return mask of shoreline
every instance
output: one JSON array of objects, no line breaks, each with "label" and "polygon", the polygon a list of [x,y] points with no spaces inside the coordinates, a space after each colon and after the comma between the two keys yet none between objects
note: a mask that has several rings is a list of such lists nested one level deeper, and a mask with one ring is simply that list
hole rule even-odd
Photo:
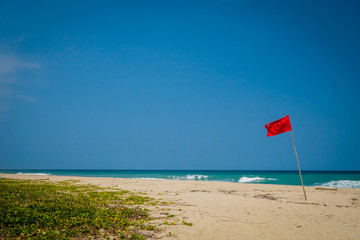
[{"label": "shoreline", "polygon": [[[190,180],[216,182],[226,182],[258,184],[269,184],[295,186],[301,186],[301,183],[298,172],[294,171],[212,171],[202,170],[204,171],[192,170],[181,171],[177,170],[138,170],[80,170],[23,170],[1,171],[0,169],[0,174],[18,174],[65,176],[90,177],[128,178],[135,179],[150,179],[173,180]],[[355,171],[349,172],[350,171],[345,172],[313,171],[309,172],[303,171],[302,173],[305,186],[312,187],[319,187],[356,188],[360,188],[360,172]]]},{"label": "shoreline", "polygon": [[353,188],[321,189],[314,187],[305,187],[309,201],[305,201],[301,186],[266,184],[260,184],[225,182],[178,180],[140,179],[130,178],[58,176],[50,175],[0,174],[0,176],[5,178],[54,181],[78,180],[83,184],[92,184],[102,187],[108,187],[145,193],[150,197],[174,203],[166,210],[152,209],[150,213],[155,216],[164,213],[173,215],[180,220],[193,223],[193,227],[179,224],[164,227],[167,233],[171,232],[173,236],[162,235],[155,239],[252,239],[357,239],[360,234],[360,189]]}]

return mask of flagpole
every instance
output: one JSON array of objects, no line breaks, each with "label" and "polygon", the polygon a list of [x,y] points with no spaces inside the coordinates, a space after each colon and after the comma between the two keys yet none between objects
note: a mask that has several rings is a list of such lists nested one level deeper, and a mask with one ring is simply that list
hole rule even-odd
[{"label": "flagpole", "polygon": [[301,173],[300,166],[296,150],[294,139],[293,134],[291,129],[291,133],[294,149],[297,161],[299,172],[300,177],[303,190],[305,198],[306,202],[307,200],[307,198],[304,186],[302,177]]}]

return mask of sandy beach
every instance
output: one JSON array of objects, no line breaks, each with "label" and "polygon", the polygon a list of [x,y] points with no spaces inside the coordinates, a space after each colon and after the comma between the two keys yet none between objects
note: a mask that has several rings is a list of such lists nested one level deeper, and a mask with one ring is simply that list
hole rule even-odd
[{"label": "sandy beach", "polygon": [[[152,208],[151,215],[155,217],[167,215],[175,215],[176,225],[161,225],[162,231],[155,236],[149,236],[149,239],[240,239],[244,240],[265,239],[349,239],[359,239],[360,233],[360,189],[317,189],[313,187],[306,187],[308,200],[305,202],[301,186],[294,186],[234,183],[220,182],[190,181],[162,180],[107,178],[83,177],[0,174],[1,177],[19,179],[44,179],[48,181],[80,180],[80,183],[97,185],[101,187],[109,187],[127,190],[144,192],[151,197],[171,202],[173,203],[165,208]],[[191,226],[180,224],[182,220],[194,224]]]}]

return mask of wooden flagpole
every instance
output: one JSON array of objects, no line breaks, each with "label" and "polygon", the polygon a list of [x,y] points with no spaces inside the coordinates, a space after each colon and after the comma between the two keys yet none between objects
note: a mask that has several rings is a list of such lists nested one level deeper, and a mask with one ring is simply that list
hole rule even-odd
[{"label": "wooden flagpole", "polygon": [[306,202],[307,200],[307,198],[305,190],[303,183],[303,181],[301,173],[300,166],[296,150],[294,139],[293,134],[291,129],[291,133],[294,149],[297,161],[299,172],[300,177],[303,190],[305,198]]}]

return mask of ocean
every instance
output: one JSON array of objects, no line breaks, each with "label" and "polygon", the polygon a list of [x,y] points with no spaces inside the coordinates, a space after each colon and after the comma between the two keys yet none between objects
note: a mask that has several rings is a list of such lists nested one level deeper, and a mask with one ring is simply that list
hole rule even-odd
[{"label": "ocean", "polygon": [[[180,180],[205,181],[215,181],[225,182],[248,183],[269,184],[286,185],[301,185],[298,171],[253,171],[229,170],[225,171],[217,170],[25,170],[0,170],[0,173],[17,174],[50,175],[68,176],[91,177],[129,178],[146,179]],[[360,188],[360,171],[302,171],[302,175],[305,186],[319,186],[343,188]]]}]

